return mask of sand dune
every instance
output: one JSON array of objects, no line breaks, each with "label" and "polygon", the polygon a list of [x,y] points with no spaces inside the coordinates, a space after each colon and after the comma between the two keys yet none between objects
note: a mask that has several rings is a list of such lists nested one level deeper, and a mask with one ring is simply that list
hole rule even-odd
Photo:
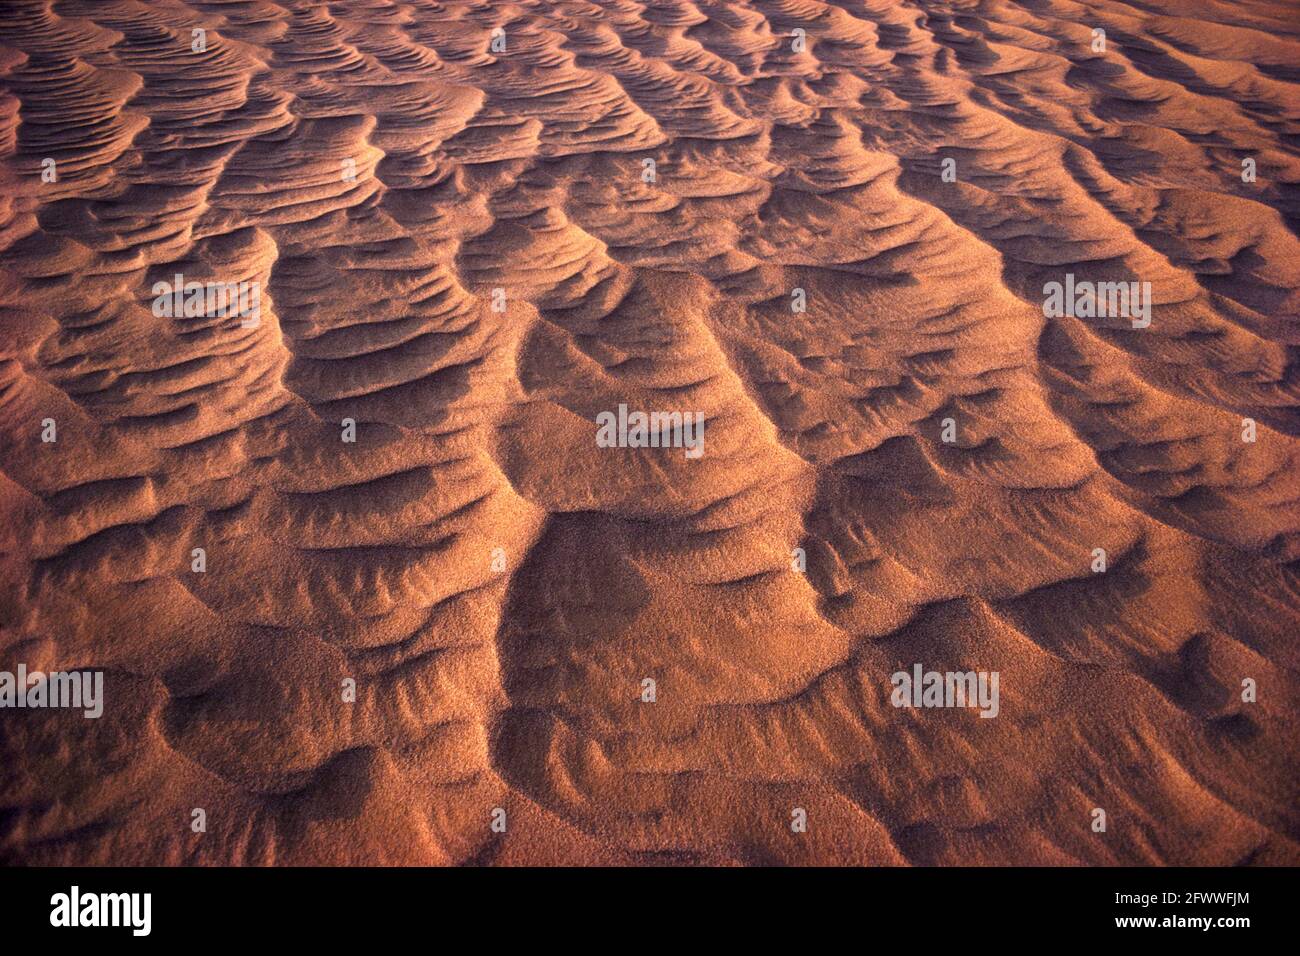
[{"label": "sand dune", "polygon": [[[842,0],[465,0],[8,0],[0,20],[0,671],[102,672],[103,716],[54,707],[0,709],[0,860],[10,863],[147,864],[461,863],[1300,864],[1300,5],[1278,0]],[[896,705],[892,675],[922,670],[998,674],[998,712]],[[605,446],[597,424],[620,409],[701,417],[698,455],[680,429],[658,447]],[[1051,309],[1050,287],[1136,282],[1130,309]]]}]

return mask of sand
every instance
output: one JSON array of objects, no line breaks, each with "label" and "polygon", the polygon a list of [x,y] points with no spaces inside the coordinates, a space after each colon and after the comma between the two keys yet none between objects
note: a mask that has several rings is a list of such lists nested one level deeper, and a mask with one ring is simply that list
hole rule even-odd
[{"label": "sand", "polygon": [[[0,709],[0,862],[33,864],[1300,864],[1300,6],[1293,2],[997,0],[680,0],[575,2],[7,0],[0,16],[0,671],[103,674],[103,715],[50,706]],[[896,679],[916,669],[998,679],[998,707],[895,705]],[[635,413],[703,422],[696,455],[680,428],[639,443]],[[1059,295],[1068,283],[1124,283],[1122,300]]]}]

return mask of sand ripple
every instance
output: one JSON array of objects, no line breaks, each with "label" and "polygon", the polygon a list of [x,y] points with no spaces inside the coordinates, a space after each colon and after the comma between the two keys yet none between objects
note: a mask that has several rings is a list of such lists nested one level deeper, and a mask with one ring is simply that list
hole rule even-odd
[{"label": "sand ripple", "polygon": [[[30,863],[684,863],[1300,863],[1300,576],[1300,25],[1294,3],[851,0],[516,2],[9,0],[0,12],[0,668],[103,669],[109,704],[97,722],[66,711],[5,711],[0,726],[0,860]],[[913,665],[1001,672],[1000,717],[891,707],[889,674]],[[703,412],[707,453],[596,447],[595,416],[619,406]],[[1153,319],[1043,317],[1043,286],[1069,272],[1082,281],[1150,281]],[[258,284],[261,317],[155,315],[153,287],[180,273],[189,281]],[[791,833],[791,808],[808,810],[808,833]],[[509,811],[505,835],[488,828],[493,807]],[[1108,833],[1090,830],[1094,806],[1108,810]],[[1240,701],[1242,678],[1258,682],[1258,702]]]}]

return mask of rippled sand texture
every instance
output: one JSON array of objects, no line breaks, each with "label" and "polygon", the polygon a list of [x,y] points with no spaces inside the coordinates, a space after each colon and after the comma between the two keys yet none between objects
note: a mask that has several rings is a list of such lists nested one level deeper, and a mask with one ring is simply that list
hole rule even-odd
[{"label": "rippled sand texture", "polygon": [[[0,861],[30,863],[1300,863],[1300,369],[1300,7],[1295,3],[849,0],[518,2],[7,0],[0,8],[0,503],[0,669],[104,670],[106,706],[98,721],[62,709],[0,711]],[[889,675],[914,666],[1000,673],[1000,713],[894,708]],[[1043,318],[1043,286],[1069,273],[1081,280],[1150,281],[1155,308],[1146,330],[1123,318]],[[618,407],[705,413],[705,451],[596,447],[595,416]],[[261,319],[154,317],[152,287],[179,272],[191,281],[261,283]]]}]

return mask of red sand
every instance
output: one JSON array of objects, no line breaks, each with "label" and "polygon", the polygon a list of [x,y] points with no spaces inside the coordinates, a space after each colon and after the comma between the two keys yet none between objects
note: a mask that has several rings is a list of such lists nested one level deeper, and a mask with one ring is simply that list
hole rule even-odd
[{"label": "red sand", "polygon": [[[55,708],[0,709],[0,861],[11,863],[455,863],[1272,864],[1300,862],[1300,324],[1300,8],[1295,3],[852,0],[525,2],[7,0],[0,21],[0,670],[103,671],[103,717]],[[891,675],[917,666],[999,674],[998,711],[893,706]],[[597,417],[619,409],[703,414],[703,451],[598,445]],[[1046,286],[1066,279],[1150,283],[1148,328],[1123,315],[1044,316]],[[154,300],[175,277],[258,289],[259,315],[183,315]]]}]

